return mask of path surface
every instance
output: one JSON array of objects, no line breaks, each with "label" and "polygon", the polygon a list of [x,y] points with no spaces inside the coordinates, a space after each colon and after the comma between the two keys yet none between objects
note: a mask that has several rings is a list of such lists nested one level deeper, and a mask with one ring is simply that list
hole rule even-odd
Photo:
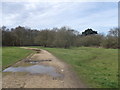
[{"label": "path surface", "polygon": [[[50,53],[45,50],[40,50],[42,51],[38,51],[38,53],[33,53],[35,54],[31,55],[25,59],[21,61],[20,61],[13,65],[13,67],[25,66],[40,65],[50,66],[51,68],[51,66],[55,68],[56,72],[60,74],[61,75],[63,76],[60,77],[55,77],[50,75],[44,74],[33,74],[26,72],[3,72],[3,80],[2,84],[3,88],[85,88],[85,85],[82,84],[76,75],[70,68],[70,66],[69,66],[63,62],[58,59]],[[25,60],[29,60],[28,59],[32,61],[38,61],[39,63],[30,64],[30,63],[26,61],[25,63]],[[26,49],[30,49],[34,50],[36,49],[23,47]],[[50,61],[45,61],[41,62],[39,62],[43,60],[48,60]]]}]

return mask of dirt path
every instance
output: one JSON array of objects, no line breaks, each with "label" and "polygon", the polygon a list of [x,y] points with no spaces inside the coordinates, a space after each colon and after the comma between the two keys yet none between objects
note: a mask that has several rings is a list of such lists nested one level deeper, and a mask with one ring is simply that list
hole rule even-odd
[{"label": "dirt path", "polygon": [[[40,50],[40,51],[36,49],[31,48],[27,48],[23,47],[26,49],[31,49],[36,51],[36,53],[19,62],[12,66],[18,68],[19,68],[18,70],[23,70],[23,72],[3,72],[3,80],[2,84],[3,88],[85,88],[85,85],[83,85],[73,71],[70,70],[70,66],[69,66],[63,62],[59,60],[54,56],[50,53],[44,50]],[[32,73],[28,72],[24,72],[27,70],[29,71],[29,69],[28,68],[24,70],[23,68],[20,69],[20,68],[18,67],[30,67],[30,71],[33,71]],[[36,70],[35,66],[36,67],[42,68],[41,71],[38,68]],[[42,65],[43,67],[38,67]],[[50,73],[49,70],[52,70]],[[16,70],[15,68],[14,70]],[[38,72],[40,71],[40,73]]]}]

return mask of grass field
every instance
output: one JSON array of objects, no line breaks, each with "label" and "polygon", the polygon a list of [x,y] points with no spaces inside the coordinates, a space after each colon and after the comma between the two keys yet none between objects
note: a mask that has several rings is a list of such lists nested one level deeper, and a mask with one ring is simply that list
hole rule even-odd
[{"label": "grass field", "polygon": [[[47,50],[60,59],[71,65],[78,75],[82,81],[88,85],[89,87],[100,88],[117,88],[118,86],[118,50],[116,49],[112,49],[96,48],[86,47],[72,48],[68,49],[58,48],[46,48],[38,47],[36,48],[41,48]],[[2,50],[2,55],[3,67],[6,67],[24,58],[32,52],[31,50],[27,50],[17,47],[3,47]]]},{"label": "grass field", "polygon": [[[77,48],[66,49],[56,48],[42,48],[45,49],[52,53],[57,57],[71,65],[72,65],[74,70],[76,71],[80,78],[83,82],[88,84],[90,86],[88,87],[103,88],[117,88],[118,86],[118,50],[116,49],[110,49],[98,48],[84,47],[81,47]],[[39,48],[41,47],[36,47]]]},{"label": "grass field", "polygon": [[2,50],[2,68],[8,67],[9,66],[22,59],[29,55],[29,54],[33,52],[31,50],[27,50],[22,48],[16,47],[3,47]]}]

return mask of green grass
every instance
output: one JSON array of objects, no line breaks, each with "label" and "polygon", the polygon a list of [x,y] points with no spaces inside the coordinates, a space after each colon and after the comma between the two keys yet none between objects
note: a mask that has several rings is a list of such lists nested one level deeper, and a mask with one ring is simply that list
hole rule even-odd
[{"label": "green grass", "polygon": [[[47,50],[52,53],[57,57],[71,65],[76,72],[80,78],[85,83],[90,87],[99,88],[118,88],[118,50],[116,49],[110,49],[98,48],[84,47],[81,47],[77,48],[66,49],[56,48],[42,48],[46,50]],[[40,48],[42,47],[38,47],[36,48]]]},{"label": "green grass", "polygon": [[32,50],[27,50],[22,48],[16,47],[2,47],[2,67],[3,69],[11,65],[24,58],[30,54],[31,52],[32,54]]}]

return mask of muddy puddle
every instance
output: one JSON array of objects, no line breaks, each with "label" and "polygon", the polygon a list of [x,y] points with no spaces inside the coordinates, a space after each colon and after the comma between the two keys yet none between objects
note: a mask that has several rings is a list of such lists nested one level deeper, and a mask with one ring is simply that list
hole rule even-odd
[{"label": "muddy puddle", "polygon": [[38,61],[32,60],[25,60],[24,62],[33,64],[37,64],[37,63],[49,61],[49,62],[53,60],[36,60]]},{"label": "muddy puddle", "polygon": [[32,74],[45,74],[49,75],[53,77],[63,77],[63,74],[58,73],[54,67],[41,65],[31,65],[33,66],[21,67],[11,67],[7,68],[4,70],[2,71],[5,72],[26,72]]},{"label": "muddy puddle", "polygon": [[37,52],[35,53],[40,53],[42,51],[39,49],[32,49],[32,50]]}]

